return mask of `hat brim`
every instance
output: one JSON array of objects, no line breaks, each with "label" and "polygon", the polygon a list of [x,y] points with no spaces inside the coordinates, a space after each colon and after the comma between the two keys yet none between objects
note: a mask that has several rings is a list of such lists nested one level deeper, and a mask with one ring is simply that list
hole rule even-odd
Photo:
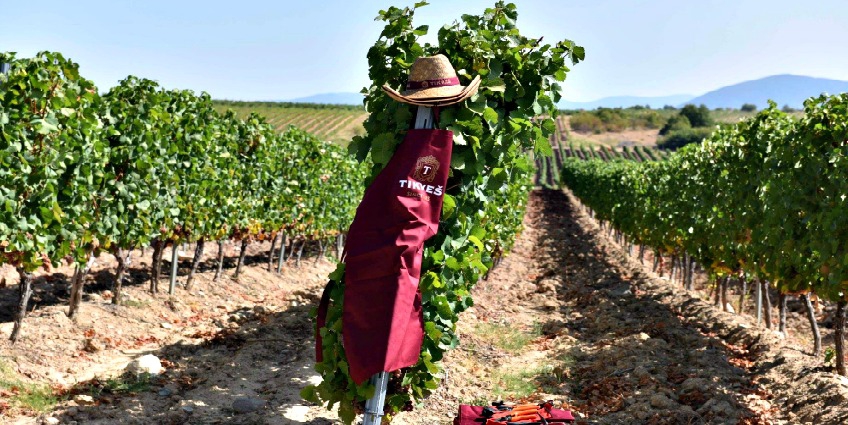
[{"label": "hat brim", "polygon": [[[471,82],[468,86],[451,86],[454,87],[462,87],[461,91],[451,93],[441,96],[439,91],[433,91],[429,89],[416,90],[412,95],[406,95],[399,92],[386,85],[382,86],[383,91],[393,99],[397,101],[418,106],[432,107],[437,106],[445,106],[459,103],[472,96],[478,91],[481,81],[479,74]],[[425,97],[420,96],[427,90],[430,90]],[[446,93],[444,90],[440,93]]]}]

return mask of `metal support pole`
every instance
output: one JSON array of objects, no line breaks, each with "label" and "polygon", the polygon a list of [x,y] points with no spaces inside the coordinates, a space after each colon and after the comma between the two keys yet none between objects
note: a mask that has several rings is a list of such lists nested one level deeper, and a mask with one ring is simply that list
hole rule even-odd
[{"label": "metal support pole", "polygon": [[169,291],[169,295],[174,295],[175,291],[176,281],[178,266],[178,254],[179,250],[178,245],[175,240],[172,246],[172,265],[170,279]]},{"label": "metal support pole", "polygon": [[375,392],[374,396],[366,401],[366,406],[363,421],[363,425],[380,425],[385,401],[388,380],[389,376],[388,372],[382,372],[372,376],[368,382],[375,386]]},{"label": "metal support pole", "polygon": [[[363,420],[363,425],[380,425],[383,413],[388,381],[388,373],[384,371],[371,377],[369,382],[376,386],[374,396],[366,401],[366,409]],[[433,112],[431,108],[423,107],[418,106],[414,129],[427,129],[434,128],[433,119]]]}]

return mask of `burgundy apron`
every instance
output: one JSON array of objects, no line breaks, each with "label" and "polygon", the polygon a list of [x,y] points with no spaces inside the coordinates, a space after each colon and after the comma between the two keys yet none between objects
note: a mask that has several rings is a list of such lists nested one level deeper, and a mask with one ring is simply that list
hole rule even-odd
[{"label": "burgundy apron", "polygon": [[[445,187],[450,168],[452,145],[452,131],[437,129],[411,129],[387,165],[366,190],[349,231],[345,248],[345,281],[343,311],[343,341],[351,376],[355,383],[362,383],[376,373],[395,370],[417,364],[424,335],[421,295],[418,288],[424,242],[437,233]],[[318,328],[324,327],[329,291],[325,291],[318,309]],[[316,349],[318,361],[322,361],[321,337],[318,331]]]}]

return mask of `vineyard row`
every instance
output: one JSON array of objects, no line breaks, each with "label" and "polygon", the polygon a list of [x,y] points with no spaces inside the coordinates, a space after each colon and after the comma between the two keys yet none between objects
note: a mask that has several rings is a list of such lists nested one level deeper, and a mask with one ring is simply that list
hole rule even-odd
[{"label": "vineyard row", "polygon": [[[836,303],[836,365],[839,373],[845,375],[843,338],[848,274],[848,197],[848,94],[807,99],[804,116],[799,121],[789,117],[774,105],[755,116],[731,126],[718,128],[703,143],[687,146],[663,161],[639,162],[566,159],[563,164],[562,181],[603,222],[607,222],[632,243],[653,248],[659,256],[670,255],[690,276],[693,262],[699,263],[717,282],[719,292],[725,292],[730,276],[744,281],[765,282],[778,291],[782,317],[785,313],[786,295],[800,295],[803,304],[810,305],[811,294]],[[815,355],[821,351],[821,340],[814,315],[810,306],[809,317],[815,338]],[[684,284],[691,290],[692,283],[689,277]]]},{"label": "vineyard row", "polygon": [[12,341],[17,338],[31,292],[32,272],[40,267],[49,270],[64,260],[77,263],[72,289],[70,315],[75,314],[89,260],[103,251],[113,252],[119,263],[114,289],[114,303],[121,303],[120,284],[130,251],[152,245],[154,255],[151,291],[157,292],[162,253],[166,246],[187,242],[197,243],[193,272],[202,253],[204,242],[241,239],[242,256],[249,240],[276,239],[279,233],[296,240],[326,240],[340,234],[352,220],[368,167],[349,157],[344,150],[292,127],[280,134],[255,113],[241,120],[232,111],[217,113],[209,95],[183,90],[165,90],[152,81],[130,76],[101,96],[92,82],[79,75],[78,66],[58,53],[43,52],[32,58],[18,58],[13,54],[0,54],[0,63],[10,64],[9,73],[0,76],[0,245],[3,249],[0,262],[14,266],[21,277],[18,311]]}]

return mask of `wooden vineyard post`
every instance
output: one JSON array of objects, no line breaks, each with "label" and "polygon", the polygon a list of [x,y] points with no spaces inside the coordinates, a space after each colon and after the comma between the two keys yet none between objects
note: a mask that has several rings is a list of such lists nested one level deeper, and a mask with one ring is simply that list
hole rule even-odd
[{"label": "wooden vineyard post", "polygon": [[273,261],[274,249],[275,251],[277,241],[280,237],[279,233],[278,235],[275,235],[271,242],[271,247],[269,251],[268,258],[268,271],[271,272],[273,267]]},{"label": "wooden vineyard post", "polygon": [[762,319],[763,305],[763,286],[759,279],[755,280],[756,288],[756,318],[757,316],[756,322],[759,327]]},{"label": "wooden vineyard post", "polygon": [[83,292],[84,282],[85,277],[94,263],[94,257],[89,251],[88,255],[88,259],[82,268],[78,263],[72,279],[72,286],[67,317],[73,319],[80,305]]},{"label": "wooden vineyard post", "polygon": [[217,266],[216,272],[213,278],[213,282],[218,281],[222,273],[224,258],[224,240],[220,239],[217,243],[218,243]]},{"label": "wooden vineyard post", "polygon": [[280,249],[278,257],[277,274],[280,274],[282,270],[283,264],[285,260],[285,253],[286,249],[287,239],[286,233],[282,232],[281,239]]},{"label": "wooden vineyard post", "polygon": [[20,277],[19,288],[19,301],[12,332],[10,336],[10,340],[13,344],[17,341],[22,325],[23,319],[25,318],[27,311],[27,307],[29,300],[32,295],[32,274],[26,271],[22,266],[18,266],[17,271]]},{"label": "wooden vineyard post", "polygon": [[[384,371],[372,376],[369,382],[376,387],[374,395],[366,401],[365,411],[363,421],[363,425],[380,425],[383,414],[385,400],[389,376],[388,372]],[[434,127],[433,122],[433,114],[431,108],[423,107],[419,106],[414,127],[416,129],[429,129]]]}]

